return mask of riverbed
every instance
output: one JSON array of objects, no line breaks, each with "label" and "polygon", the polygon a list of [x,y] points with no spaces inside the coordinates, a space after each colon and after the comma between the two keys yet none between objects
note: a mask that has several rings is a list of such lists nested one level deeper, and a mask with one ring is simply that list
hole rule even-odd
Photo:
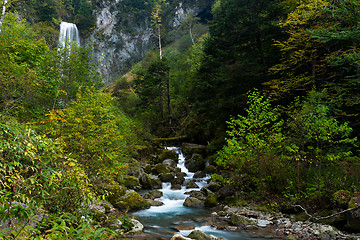
[{"label": "riverbed", "polygon": [[240,240],[251,239],[255,240],[274,239],[274,238],[264,236],[266,233],[254,233],[243,231],[222,231],[208,225],[208,221],[211,217],[211,210],[202,207],[192,208],[183,206],[183,204],[190,191],[195,190],[199,190],[207,184],[207,180],[211,176],[207,176],[203,178],[194,179],[193,178],[194,173],[189,172],[185,165],[185,158],[180,148],[172,147],[168,147],[169,150],[176,151],[179,155],[178,167],[180,168],[182,172],[186,173],[185,180],[193,179],[197,183],[200,188],[190,189],[183,187],[179,190],[173,190],[170,183],[163,183],[162,189],[160,190],[163,194],[162,198],[155,199],[164,203],[162,206],[153,206],[148,209],[135,212],[134,214],[139,221],[145,226],[144,234],[135,237],[138,239],[147,239],[151,240],[160,239],[170,239],[175,234],[179,234],[186,236],[195,229],[200,230],[205,233],[214,235],[229,240]]}]

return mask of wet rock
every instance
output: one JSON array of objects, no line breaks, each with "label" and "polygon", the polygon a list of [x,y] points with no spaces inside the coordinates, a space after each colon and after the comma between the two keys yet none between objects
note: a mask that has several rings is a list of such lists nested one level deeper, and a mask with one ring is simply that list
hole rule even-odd
[{"label": "wet rock", "polygon": [[185,187],[188,188],[199,188],[199,186],[194,182],[196,181],[191,180],[187,180],[184,184]]},{"label": "wet rock", "polygon": [[128,232],[126,233],[129,234],[135,234],[142,233],[144,229],[144,227],[138,220],[132,219],[131,218],[130,222],[132,226],[131,230]]},{"label": "wet rock", "polygon": [[185,165],[188,169],[191,172],[195,172],[203,170],[205,168],[205,164],[206,162],[200,154],[193,154],[191,158],[187,160],[186,159]]},{"label": "wet rock", "polygon": [[185,179],[184,177],[177,177],[171,180],[172,185],[180,184],[181,185],[184,183]]},{"label": "wet rock", "polygon": [[193,240],[193,239],[185,237],[179,234],[174,235],[171,239],[172,240]]},{"label": "wet rock", "polygon": [[195,227],[191,225],[178,225],[172,228],[178,231],[185,230],[191,230],[195,229]]},{"label": "wet rock", "polygon": [[182,172],[177,172],[176,175],[177,178],[185,178],[186,177],[186,173]]},{"label": "wet rock", "polygon": [[211,208],[217,206],[218,204],[217,198],[214,194],[210,194],[206,196],[205,203],[204,202],[205,206],[206,207]]},{"label": "wet rock", "polygon": [[220,199],[225,199],[227,197],[233,197],[235,193],[235,189],[233,185],[231,184],[227,184],[218,191],[217,192],[217,197]]},{"label": "wet rock", "polygon": [[199,230],[195,230],[191,232],[188,236],[189,238],[199,240],[224,240],[224,238],[220,238],[213,235],[208,235]]},{"label": "wet rock", "polygon": [[186,157],[191,156],[194,154],[199,154],[203,156],[206,156],[206,147],[205,145],[201,145],[192,143],[183,143],[182,146],[182,150],[184,154]]},{"label": "wet rock", "polygon": [[232,223],[237,226],[244,227],[246,225],[255,225],[255,222],[249,218],[242,215],[234,214],[230,216],[231,223]]},{"label": "wet rock", "polygon": [[165,165],[161,163],[159,163],[154,166],[153,167],[151,171],[151,173],[155,174],[156,175],[162,174],[165,173],[170,173],[170,169]]},{"label": "wet rock", "polygon": [[150,199],[146,199],[146,200],[149,204],[151,206],[161,206],[165,204],[163,202]]},{"label": "wet rock", "polygon": [[161,191],[157,190],[154,190],[150,191],[145,194],[144,193],[144,197],[145,199],[149,199],[153,200],[157,198],[161,198],[163,195],[163,193]]},{"label": "wet rock", "polygon": [[216,167],[213,165],[210,165],[206,166],[206,167],[204,171],[204,173],[209,174],[217,173],[216,172]]},{"label": "wet rock", "polygon": [[177,166],[177,162],[171,159],[166,159],[161,163],[168,167],[176,168],[175,167]]},{"label": "wet rock", "polygon": [[196,198],[200,200],[205,201],[206,197],[201,191],[191,191],[190,193],[190,197]]},{"label": "wet rock", "polygon": [[203,207],[204,205],[204,201],[198,199],[193,197],[187,197],[184,202],[183,205],[183,206],[190,207]]},{"label": "wet rock", "polygon": [[114,204],[115,207],[121,210],[138,210],[148,208],[150,207],[150,204],[136,192],[133,190],[128,190],[124,196],[119,199],[121,200]]},{"label": "wet rock", "polygon": [[207,174],[203,171],[199,171],[195,172],[195,173],[193,177],[194,178],[204,178],[206,175]]},{"label": "wet rock", "polygon": [[181,184],[172,183],[171,185],[171,189],[174,190],[180,190],[182,188]]},{"label": "wet rock", "polygon": [[173,173],[161,173],[163,174],[159,174],[159,176],[158,176],[161,181],[164,182],[170,182],[175,178],[175,174]]},{"label": "wet rock", "polygon": [[170,159],[176,162],[177,164],[178,160],[178,156],[179,157],[178,153],[177,153],[174,151],[168,150],[166,149],[162,149],[162,151],[156,160],[156,163],[161,163],[165,160]]},{"label": "wet rock", "polygon": [[121,182],[125,187],[130,189],[137,190],[141,189],[141,185],[139,180],[136,177],[127,175],[128,176],[125,176],[123,180]]},{"label": "wet rock", "polygon": [[157,176],[149,174],[144,173],[141,177],[140,179],[140,183],[141,183],[144,189],[161,189],[162,187],[162,183],[160,179]]}]

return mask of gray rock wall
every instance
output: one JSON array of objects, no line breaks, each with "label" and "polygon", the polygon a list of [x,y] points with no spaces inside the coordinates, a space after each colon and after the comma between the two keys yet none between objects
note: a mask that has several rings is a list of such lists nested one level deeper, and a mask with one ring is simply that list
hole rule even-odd
[{"label": "gray rock wall", "polygon": [[[149,50],[155,48],[157,45],[151,24],[150,16],[145,14],[134,15],[134,13],[126,12],[124,5],[121,0],[109,1],[111,0],[104,0],[97,3],[95,12],[97,20],[96,27],[87,39],[85,39],[85,43],[92,47],[93,51],[93,57],[98,66],[98,71],[103,77],[105,82],[109,83],[120,77],[130,69],[131,65],[141,60]],[[170,3],[172,10],[168,12],[166,19],[167,28],[173,30],[179,27],[181,23],[186,17],[187,13],[192,13],[196,15],[206,7],[211,5],[212,0],[203,0],[199,1],[191,1],[191,3],[175,2]]]}]

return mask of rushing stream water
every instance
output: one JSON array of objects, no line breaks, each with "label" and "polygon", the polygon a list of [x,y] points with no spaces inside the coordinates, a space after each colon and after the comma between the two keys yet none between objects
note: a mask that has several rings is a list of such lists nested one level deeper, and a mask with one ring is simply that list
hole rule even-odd
[{"label": "rushing stream water", "polygon": [[[212,234],[218,237],[224,238],[228,240],[261,239],[265,239],[246,232],[230,231],[222,231],[206,225],[206,220],[211,214],[210,210],[203,208],[192,208],[183,206],[184,201],[188,195],[184,193],[194,190],[200,190],[198,189],[187,189],[183,186],[181,190],[171,190],[171,183],[163,183],[163,187],[161,190],[164,196],[156,200],[162,201],[165,204],[161,206],[153,206],[148,209],[139,211],[134,213],[139,221],[145,226],[145,235],[144,239],[170,239],[175,234],[181,234],[186,237],[193,230],[177,230],[177,228],[183,229],[187,226],[193,226],[197,229],[208,234]],[[181,171],[186,173],[185,181],[191,179],[195,180],[200,189],[208,183],[206,181],[209,177],[198,179],[193,179],[194,173],[189,172],[185,165],[185,158],[180,148],[172,147],[168,147],[169,150],[176,151],[179,155],[178,167],[181,168]]]}]

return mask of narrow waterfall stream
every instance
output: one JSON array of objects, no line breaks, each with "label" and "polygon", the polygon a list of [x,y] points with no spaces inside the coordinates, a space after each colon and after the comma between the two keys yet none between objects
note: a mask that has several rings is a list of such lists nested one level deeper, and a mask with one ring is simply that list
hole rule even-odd
[{"label": "narrow waterfall stream", "polygon": [[[189,172],[185,165],[185,158],[180,148],[172,147],[168,147],[167,149],[175,151],[179,154],[178,168],[181,168],[181,171],[186,173],[185,181],[191,179],[195,180],[199,188],[193,189],[187,189],[183,187],[179,190],[175,190],[171,189],[171,183],[163,183],[162,190],[163,196],[157,200],[161,201],[165,204],[161,206],[153,206],[149,209],[138,211],[134,213],[139,221],[145,226],[145,234],[142,239],[154,240],[157,239],[169,239],[176,234],[181,234],[186,237],[192,230],[193,232],[192,225],[197,230],[229,240],[258,239],[266,239],[257,237],[246,232],[230,231],[222,231],[205,224],[212,213],[209,209],[201,208],[192,208],[183,206],[184,201],[188,195],[185,193],[194,190],[199,190],[207,184],[207,180],[209,176],[199,179],[193,179],[194,173]],[[192,229],[190,230],[183,230],[185,229]]]}]

